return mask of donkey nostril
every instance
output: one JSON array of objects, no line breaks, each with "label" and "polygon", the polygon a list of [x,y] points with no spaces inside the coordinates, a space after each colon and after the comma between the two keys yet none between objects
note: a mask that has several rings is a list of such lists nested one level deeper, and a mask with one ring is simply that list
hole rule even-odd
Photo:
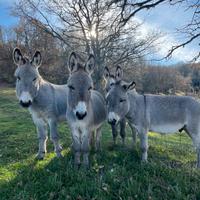
[{"label": "donkey nostril", "polygon": [[20,102],[19,102],[22,107],[28,108],[32,103],[30,100],[27,102],[23,102],[21,99]]},{"label": "donkey nostril", "polygon": [[115,125],[117,121],[114,119],[108,121],[111,125]]},{"label": "donkey nostril", "polygon": [[76,115],[79,120],[82,120],[87,114],[87,112],[82,113],[76,112]]}]

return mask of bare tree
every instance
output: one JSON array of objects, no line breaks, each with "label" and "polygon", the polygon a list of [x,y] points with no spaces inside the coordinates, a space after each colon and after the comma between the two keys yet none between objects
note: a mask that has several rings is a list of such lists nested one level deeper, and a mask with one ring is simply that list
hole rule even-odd
[{"label": "bare tree", "polygon": [[[193,13],[191,19],[189,23],[186,22],[185,26],[181,28],[177,26],[178,33],[180,33],[184,36],[185,40],[177,45],[172,46],[165,58],[170,58],[174,52],[178,49],[183,48],[187,45],[191,43],[197,43],[199,46],[200,30],[200,1],[198,0],[191,1],[189,0],[136,0],[112,0],[109,4],[109,5],[116,4],[120,9],[121,7],[121,21],[122,25],[124,25],[130,21],[135,15],[143,10],[146,10],[151,9],[162,3],[167,3],[172,6],[177,4],[181,4],[182,5],[182,9],[189,10]],[[190,60],[193,61],[199,61],[200,55],[200,51]]]},{"label": "bare tree", "polygon": [[16,27],[11,28],[7,29],[3,28],[0,29],[1,36],[0,43],[0,81],[3,82],[13,83],[15,79],[13,75],[14,75],[15,65],[13,64],[12,57],[13,48],[17,46],[25,53],[27,57],[32,57],[36,50],[42,51],[43,63],[42,67],[40,69],[41,74],[49,80],[58,83],[66,83],[67,75],[66,57],[66,53],[62,47],[62,43],[48,33],[44,31],[39,26],[29,23],[26,19],[22,18],[19,22]]},{"label": "bare tree", "polygon": [[[173,54],[173,52],[180,48],[184,48],[187,45],[191,43],[195,43],[199,45],[198,46],[200,45],[199,41],[200,39],[200,1],[198,0],[191,1],[185,0],[178,0],[176,1],[172,1],[171,5],[172,4],[176,4],[178,3],[183,5],[183,9],[189,10],[193,13],[192,16],[192,17],[189,23],[185,24],[185,26],[181,28],[178,28],[178,32],[183,35],[185,39],[184,40],[183,42],[177,45],[173,46],[166,57],[168,58],[169,57]],[[200,61],[200,51],[193,57],[195,58],[191,59],[192,62],[199,61]]]},{"label": "bare tree", "polygon": [[95,55],[97,66],[95,75],[96,87],[100,89],[100,81],[105,63],[109,63],[111,65],[115,65],[130,61],[132,62],[140,59],[147,54],[151,52],[155,41],[158,37],[158,34],[151,34],[143,38],[136,38],[138,28],[140,25],[138,22],[131,20],[125,25],[121,25],[122,17],[120,8],[114,4],[108,6],[108,2],[101,0],[65,0],[61,1],[57,0],[20,0],[19,4],[15,5],[14,11],[16,15],[26,18],[30,23],[34,23],[44,30],[64,43],[67,47],[77,51],[77,50],[84,55],[85,51],[88,54],[92,53]]},{"label": "bare tree", "polygon": [[148,10],[153,8],[160,4],[166,2],[170,2],[174,0],[112,0],[107,4],[110,6],[114,4],[116,4],[121,10],[120,14],[121,16],[121,21],[122,25],[124,25],[128,23],[131,19],[131,18],[135,17],[135,15],[143,10]]}]

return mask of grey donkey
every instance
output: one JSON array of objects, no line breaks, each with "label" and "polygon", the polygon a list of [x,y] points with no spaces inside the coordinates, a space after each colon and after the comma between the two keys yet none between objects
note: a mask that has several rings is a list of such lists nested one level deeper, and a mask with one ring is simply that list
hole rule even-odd
[{"label": "grey donkey", "polygon": [[96,144],[96,149],[99,149],[100,145],[101,128],[102,124],[106,119],[106,108],[105,101],[102,95],[98,92],[93,89],[93,82],[91,76],[94,69],[95,63],[94,56],[90,55],[85,65],[83,65],[78,62],[77,56],[73,51],[69,58],[69,67],[70,75],[68,81],[67,110],[66,117],[67,115],[67,120],[71,129],[72,136],[73,142],[72,147],[74,151],[75,155],[75,166],[80,166],[81,162],[81,154],[83,157],[83,164],[87,169],[89,166],[89,156],[90,144],[93,132],[96,131],[96,136],[95,140]]},{"label": "grey donkey", "polygon": [[13,52],[13,57],[14,63],[18,66],[15,72],[16,82],[16,94],[22,107],[28,108],[28,109],[32,116],[33,121],[37,129],[38,136],[39,142],[39,150],[37,156],[38,159],[43,159],[45,155],[46,151],[46,144],[48,136],[48,131],[47,126],[49,126],[50,132],[50,137],[54,145],[56,155],[59,157],[63,155],[60,154],[62,149],[59,143],[59,138],[57,128],[57,122],[60,120],[66,120],[66,111],[67,91],[66,93],[67,85],[56,85],[48,82],[43,79],[40,75],[38,69],[41,64],[42,60],[41,53],[38,51],[36,51],[31,61],[22,55],[20,49],[15,48]]},{"label": "grey donkey", "polygon": [[176,133],[174,132],[185,130],[191,138],[195,147],[197,151],[197,167],[200,168],[200,128],[199,124],[200,120],[200,103],[192,97],[184,96],[172,96],[150,95],[141,95],[134,92],[130,90],[136,86],[134,81],[128,84],[125,84],[118,80],[110,90],[107,96],[108,110],[109,113],[112,113],[112,120],[118,121],[126,117],[134,128],[136,129],[140,138],[142,155],[142,161],[147,161],[148,139],[148,131],[152,131],[160,133]]},{"label": "grey donkey", "polygon": [[[109,67],[105,67],[104,70],[104,72],[105,86],[106,93],[108,94],[109,91],[112,87],[117,81],[122,81],[123,75],[123,71],[121,67],[119,66],[117,66],[116,69],[115,74],[112,74],[108,68]],[[109,120],[110,118],[112,119],[112,115],[110,115],[108,114],[108,121],[110,124],[112,129],[113,141],[115,145],[116,143],[116,139],[118,134],[117,129],[117,125],[118,125],[115,120]],[[122,143],[124,144],[125,142],[125,138],[126,134],[125,130],[126,124],[126,120],[124,117],[122,120],[121,118],[119,122],[120,130],[120,135],[122,139]],[[132,131],[133,140],[134,144],[134,147],[136,144],[136,134],[132,126],[130,126]],[[123,82],[125,83],[124,80]]]},{"label": "grey donkey", "polygon": [[[116,81],[121,80],[123,75],[123,72],[120,66],[118,66],[117,65],[115,74],[111,74],[110,71],[107,67],[104,68],[104,72],[105,86],[106,93],[110,92],[109,91]],[[120,120],[119,124],[120,128],[120,134],[122,141],[123,145],[124,144],[126,135],[125,129],[126,125],[126,121],[125,118],[121,120]],[[118,134],[116,121],[109,121],[110,124],[112,129],[113,143],[116,144],[116,139]]]}]

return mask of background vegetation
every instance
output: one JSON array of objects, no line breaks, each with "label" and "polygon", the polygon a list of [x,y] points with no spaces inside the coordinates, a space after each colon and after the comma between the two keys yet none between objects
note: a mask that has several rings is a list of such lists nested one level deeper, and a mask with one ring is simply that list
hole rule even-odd
[{"label": "background vegetation", "polygon": [[[180,9],[190,9],[194,14],[189,25],[186,21],[185,29],[179,31],[186,39],[190,40],[184,45],[173,46],[167,57],[169,57],[178,48],[183,47],[191,42],[198,43],[199,33],[199,1],[175,0],[165,0],[131,1],[119,0],[115,1],[91,0],[54,1],[44,0],[17,0],[11,9],[11,14],[19,17],[19,23],[14,27],[10,28],[0,27],[0,83],[9,83],[14,84],[14,79],[13,75],[15,67],[12,61],[12,52],[14,47],[18,46],[30,58],[36,50],[41,50],[43,58],[43,64],[40,70],[41,74],[48,80],[58,84],[62,84],[66,83],[68,75],[67,64],[69,54],[73,51],[79,52],[82,61],[91,53],[95,55],[96,63],[96,68],[93,77],[96,89],[102,90],[103,86],[103,70],[106,65],[111,69],[119,65],[124,69],[126,80],[135,80],[137,84],[137,90],[141,92],[173,94],[177,93],[192,94],[199,92],[200,80],[200,66],[198,62],[198,55],[190,59],[197,62],[193,63],[181,63],[171,66],[163,66],[159,63],[155,66],[149,62],[147,60],[158,51],[157,46],[164,34],[153,29],[143,36],[141,31],[142,23],[135,16],[138,12],[153,8],[158,5],[164,3],[168,3],[169,8],[175,4],[180,4]],[[196,36],[192,40],[191,36]]]}]

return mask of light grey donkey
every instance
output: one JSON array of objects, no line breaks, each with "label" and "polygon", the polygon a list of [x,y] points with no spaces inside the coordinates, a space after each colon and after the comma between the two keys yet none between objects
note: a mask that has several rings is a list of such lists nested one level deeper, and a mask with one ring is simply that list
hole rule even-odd
[{"label": "light grey donkey", "polygon": [[128,84],[125,84],[118,80],[112,87],[107,95],[108,111],[111,116],[110,120],[118,121],[126,117],[134,128],[137,130],[141,142],[142,160],[147,162],[148,138],[148,131],[152,131],[160,133],[176,133],[174,132],[185,130],[192,139],[193,143],[196,148],[197,152],[197,166],[200,167],[200,103],[192,97],[184,96],[172,96],[150,95],[140,95],[135,92],[130,90],[135,87],[135,81]]},{"label": "light grey donkey", "polygon": [[[110,71],[107,66],[106,68],[105,66],[104,70],[104,74],[105,86],[106,93],[108,93],[111,88],[117,81],[121,80],[123,76],[123,72],[121,67],[119,66],[117,66],[116,69],[115,74],[110,73]],[[125,117],[124,119],[121,119],[119,123],[120,129],[120,134],[122,141],[123,145],[125,142],[126,131],[125,133],[126,122]],[[109,121],[112,129],[113,143],[116,144],[116,139],[118,134],[116,121]]]},{"label": "light grey donkey", "polygon": [[48,132],[47,125],[49,126],[50,132],[50,137],[54,145],[55,151],[57,156],[60,157],[62,148],[59,144],[59,138],[57,128],[57,122],[60,120],[66,120],[66,116],[67,86],[65,85],[56,85],[48,82],[43,79],[40,75],[38,69],[41,64],[42,59],[40,51],[36,51],[31,61],[22,55],[21,50],[15,47],[13,54],[13,58],[14,62],[17,66],[15,73],[17,79],[16,84],[16,94],[22,107],[28,108],[28,109],[32,116],[33,121],[36,126],[39,140],[39,150],[37,156],[38,159],[43,159],[45,155],[46,151],[46,144],[48,136]]},{"label": "light grey donkey", "polygon": [[90,141],[92,136],[92,132],[96,131],[96,148],[99,149],[100,145],[101,127],[102,123],[106,120],[106,107],[104,99],[101,94],[93,89],[93,82],[91,76],[94,69],[95,63],[94,56],[90,55],[85,65],[80,64],[77,59],[77,55],[73,52],[69,58],[69,67],[70,75],[68,81],[67,107],[67,112],[66,116],[71,129],[73,142],[72,146],[75,154],[75,165],[79,166],[81,162],[80,158],[82,153],[83,157],[83,163],[85,167],[89,167],[89,155]]}]

